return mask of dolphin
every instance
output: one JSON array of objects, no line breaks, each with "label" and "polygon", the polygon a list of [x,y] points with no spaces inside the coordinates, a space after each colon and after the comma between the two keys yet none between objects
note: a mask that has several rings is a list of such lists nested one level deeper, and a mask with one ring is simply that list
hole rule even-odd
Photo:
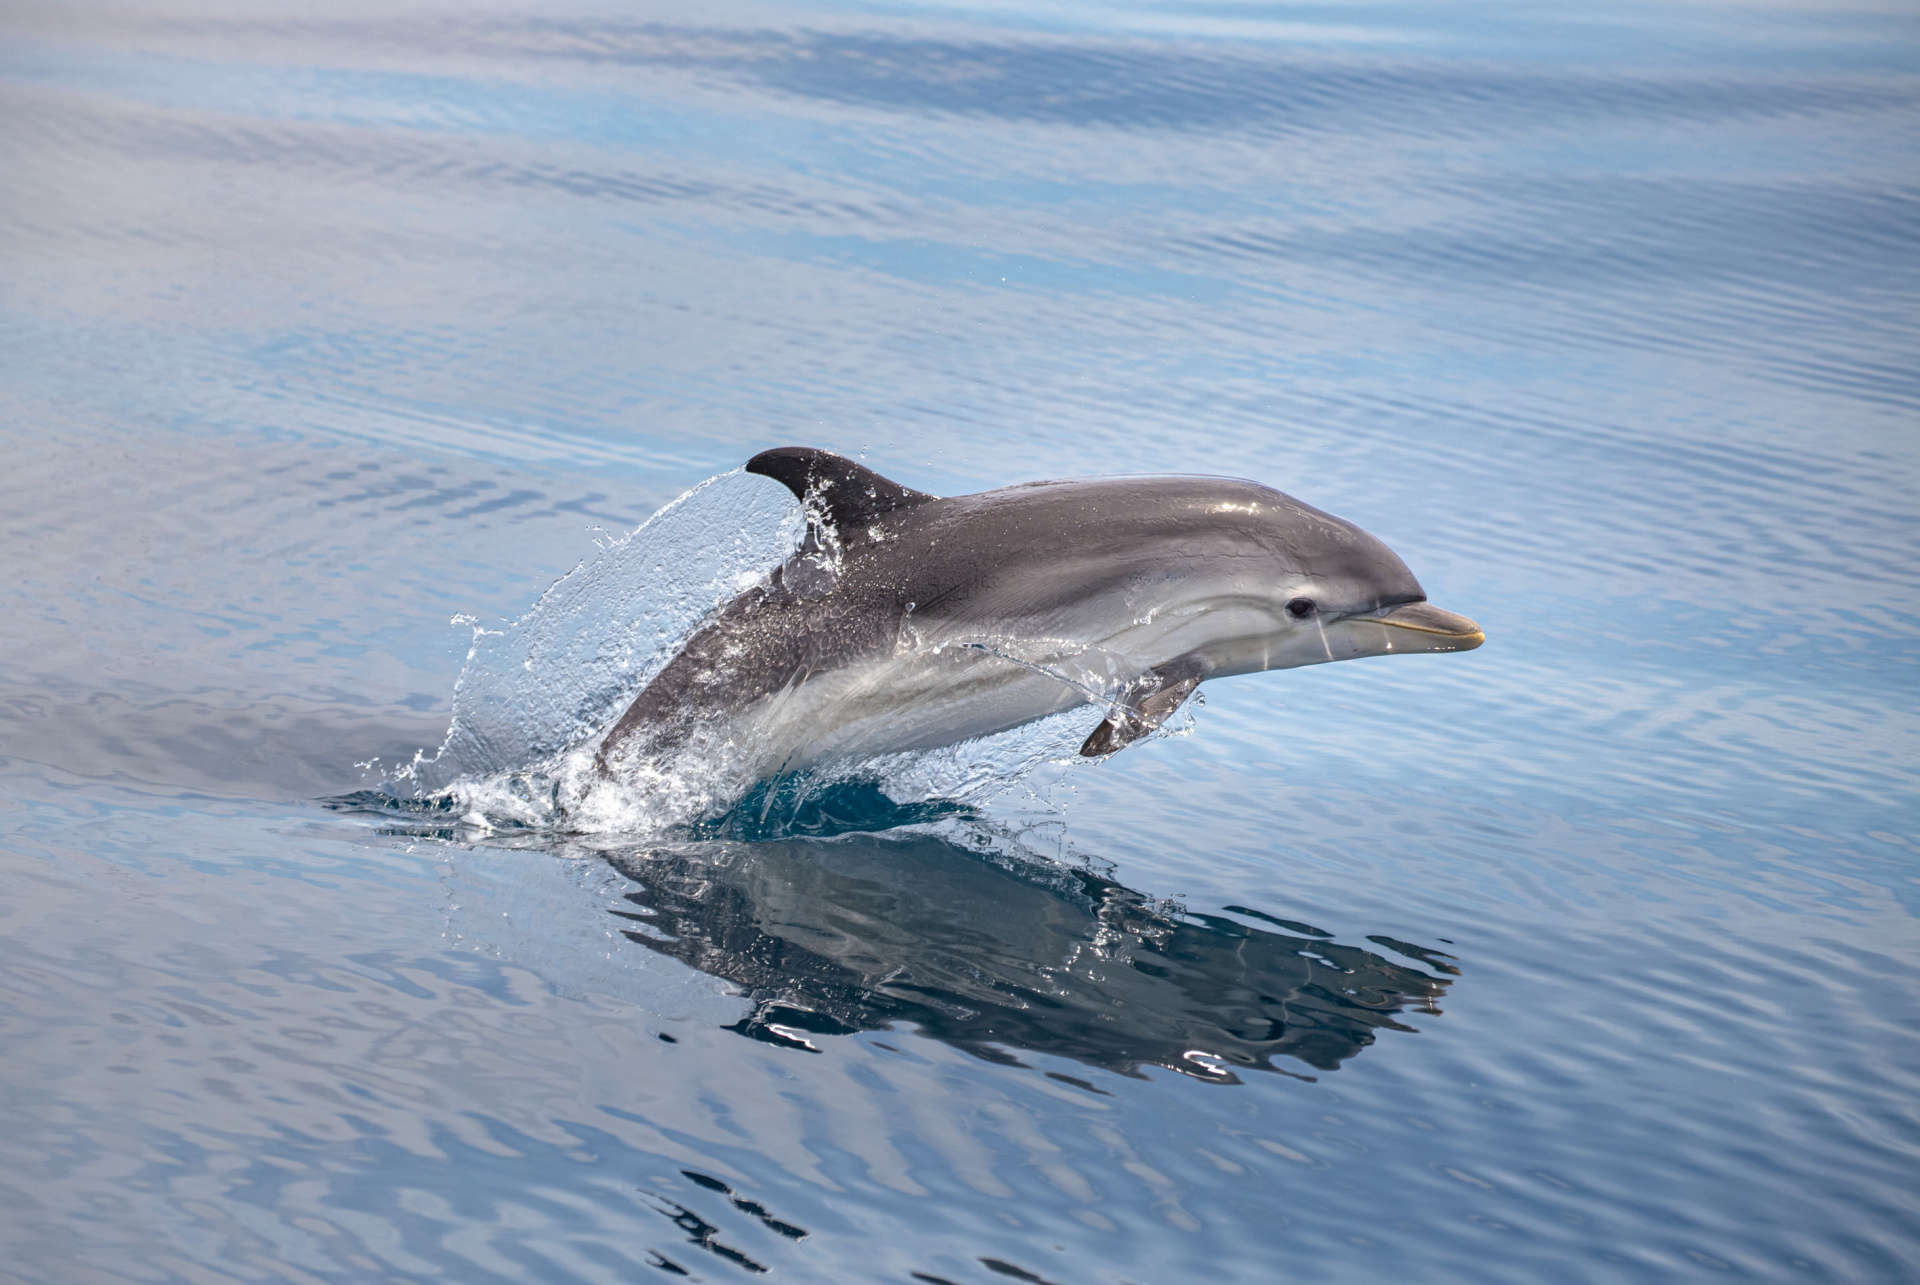
[{"label": "dolphin", "polygon": [[638,756],[670,751],[702,732],[720,736],[749,772],[762,778],[832,760],[940,747],[1018,727],[1082,704],[1104,704],[1109,712],[1079,748],[1086,757],[1106,756],[1153,732],[1207,679],[1369,656],[1471,650],[1485,640],[1474,621],[1433,606],[1401,558],[1361,528],[1254,481],[1204,476],[1131,477],[1038,482],[943,498],[908,488],[844,457],[817,448],[785,447],[756,454],[744,468],[784,485],[808,507],[809,530],[798,550],[764,580],[711,613],[601,739],[595,762],[608,775]]}]

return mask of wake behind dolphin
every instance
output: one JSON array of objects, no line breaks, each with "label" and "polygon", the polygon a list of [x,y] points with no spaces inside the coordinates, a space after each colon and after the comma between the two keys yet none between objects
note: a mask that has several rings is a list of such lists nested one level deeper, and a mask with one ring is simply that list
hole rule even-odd
[{"label": "wake behind dolphin", "polygon": [[794,528],[784,561],[715,604],[640,684],[593,722],[605,692],[577,712],[565,746],[540,766],[493,762],[517,800],[575,829],[631,828],[636,795],[687,822],[725,810],[766,782],[933,756],[1084,709],[1098,714],[1074,732],[1081,757],[1102,758],[1158,730],[1207,679],[1374,655],[1471,650],[1484,640],[1474,622],[1431,605],[1406,564],[1371,534],[1251,480],[1180,476],[1037,482],[944,499],[916,491],[830,452],[793,446],[755,455],[744,472],[776,480],[804,504],[806,529]]}]

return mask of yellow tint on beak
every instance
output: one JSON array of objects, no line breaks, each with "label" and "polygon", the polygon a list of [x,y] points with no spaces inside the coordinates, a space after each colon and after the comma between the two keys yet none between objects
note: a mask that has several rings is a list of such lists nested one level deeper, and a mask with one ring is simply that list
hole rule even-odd
[{"label": "yellow tint on beak", "polygon": [[1485,640],[1485,634],[1476,623],[1467,617],[1441,609],[1427,602],[1399,604],[1375,615],[1364,618],[1387,626],[1429,636],[1421,640],[1420,649],[1430,651],[1464,651],[1479,647]]}]

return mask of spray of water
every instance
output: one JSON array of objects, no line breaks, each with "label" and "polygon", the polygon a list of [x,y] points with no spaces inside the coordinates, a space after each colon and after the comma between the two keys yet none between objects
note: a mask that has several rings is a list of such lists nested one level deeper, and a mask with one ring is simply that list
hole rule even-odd
[{"label": "spray of water", "polygon": [[[612,540],[553,585],[521,619],[490,629],[468,619],[474,639],[455,691],[449,734],[436,752],[419,754],[367,798],[380,807],[494,832],[521,829],[609,835],[722,834],[745,837],[895,824],[971,808],[1016,786],[1042,805],[1053,798],[1097,707],[1109,704],[1132,669],[1090,648],[1063,664],[1059,644],[1047,645],[1044,673],[1076,690],[1087,704],[1005,733],[943,748],[847,759],[768,776],[725,722],[689,728],[668,749],[625,759],[611,776],[593,761],[599,738],[709,614],[761,581],[798,549],[810,574],[836,575],[840,552],[827,526],[774,482],[737,470],[703,482],[626,535]],[[1031,670],[1043,666],[1007,640],[946,641]],[[919,647],[910,619],[900,645]]]}]

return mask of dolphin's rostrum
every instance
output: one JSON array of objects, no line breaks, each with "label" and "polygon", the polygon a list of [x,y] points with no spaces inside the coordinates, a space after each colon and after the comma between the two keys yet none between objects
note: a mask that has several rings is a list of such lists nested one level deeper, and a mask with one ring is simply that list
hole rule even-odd
[{"label": "dolphin's rostrum", "polygon": [[913,490],[827,451],[790,446],[757,454],[745,469],[781,482],[809,506],[810,532],[799,550],[761,583],[715,611],[637,697],[600,744],[599,763],[613,771],[633,755],[671,748],[701,728],[717,729],[763,776],[839,758],[937,747],[1013,728],[1084,703],[1107,703],[1109,713],[1080,747],[1087,756],[1107,755],[1156,729],[1205,679],[1372,655],[1469,650],[1484,640],[1473,621],[1433,606],[1405,564],[1379,540],[1354,525],[1250,480],[1184,476],[1039,482],[943,499]]}]

